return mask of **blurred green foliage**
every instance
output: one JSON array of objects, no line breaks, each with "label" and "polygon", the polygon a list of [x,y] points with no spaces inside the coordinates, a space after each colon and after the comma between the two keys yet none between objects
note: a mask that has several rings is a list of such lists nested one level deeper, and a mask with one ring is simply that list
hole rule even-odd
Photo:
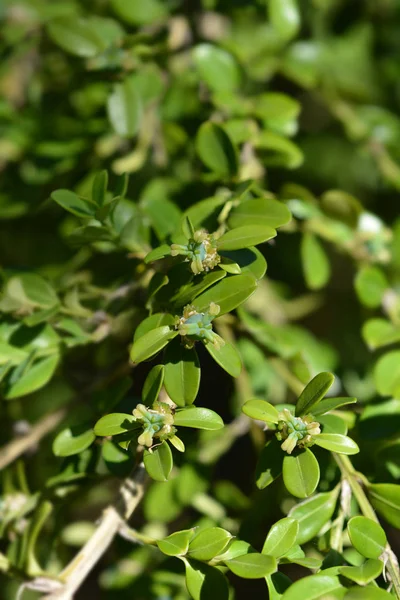
[{"label": "blurred green foliage", "polygon": [[393,0],[0,0],[0,405],[1,419],[0,575],[4,600],[38,598],[31,580],[56,578],[93,533],[101,510],[114,503],[120,484],[142,456],[152,481],[128,531],[118,538],[75,595],[79,598],[165,600],[241,598],[268,592],[270,600],[309,598],[400,598],[400,576],[391,552],[399,549],[400,501],[400,225],[396,200],[400,190],[400,4]]}]

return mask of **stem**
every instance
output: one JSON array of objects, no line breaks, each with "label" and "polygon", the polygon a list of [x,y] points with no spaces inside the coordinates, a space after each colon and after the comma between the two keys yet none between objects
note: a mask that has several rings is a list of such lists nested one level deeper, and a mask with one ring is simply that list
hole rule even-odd
[{"label": "stem", "polygon": [[[61,587],[42,597],[42,600],[70,600],[77,591],[90,572],[95,566],[109,547],[122,526],[131,516],[139,504],[143,496],[147,480],[147,475],[143,463],[140,464],[127,479],[126,478],[120,488],[118,497],[116,502],[105,509],[98,525],[92,536],[78,553],[60,574],[59,578],[62,582]],[[34,580],[25,586],[37,589],[38,580]],[[45,584],[45,578],[41,577],[39,582]],[[44,584],[42,590],[46,588]]]},{"label": "stem", "polygon": [[[358,474],[354,468],[348,456],[331,453],[340,469],[342,476],[349,484],[356,500],[363,515],[379,524],[379,520],[364,491],[359,481]],[[400,577],[399,566],[392,550],[388,542],[385,550],[387,561],[386,566],[388,574],[392,583],[396,598],[400,600]]]}]

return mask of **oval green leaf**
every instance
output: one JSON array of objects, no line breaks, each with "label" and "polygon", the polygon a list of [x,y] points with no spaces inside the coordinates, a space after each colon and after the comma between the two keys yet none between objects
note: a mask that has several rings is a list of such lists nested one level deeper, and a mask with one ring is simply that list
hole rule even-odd
[{"label": "oval green leaf", "polygon": [[281,557],[289,551],[296,542],[299,529],[299,524],[297,520],[288,516],[276,522],[271,528],[267,536],[261,553],[277,558]]},{"label": "oval green leaf", "polygon": [[232,538],[231,534],[224,529],[217,527],[212,527],[200,531],[192,540],[190,543],[188,551],[188,557],[203,561],[208,561],[223,552],[230,542]]},{"label": "oval green leaf", "polygon": [[276,571],[277,567],[276,558],[253,552],[236,557],[225,561],[225,565],[236,575],[245,579],[256,579],[265,577]]},{"label": "oval green leaf", "polygon": [[392,484],[372,484],[366,489],[371,503],[378,513],[383,516],[386,521],[393,526],[400,529],[400,485]]},{"label": "oval green leaf", "polygon": [[158,327],[146,333],[134,342],[130,352],[130,357],[133,363],[139,363],[153,356],[166,346],[168,342],[178,335],[178,331],[172,329],[167,325]]},{"label": "oval green leaf", "polygon": [[111,413],[100,418],[95,425],[93,430],[96,436],[110,436],[117,435],[136,428],[138,426],[132,414],[124,413]]},{"label": "oval green leaf", "polygon": [[64,209],[78,217],[83,218],[93,218],[97,209],[96,205],[92,204],[80,197],[72,191],[64,189],[60,189],[51,193],[51,198]]},{"label": "oval green leaf", "polygon": [[331,272],[330,263],[325,251],[322,245],[317,238],[311,233],[307,232],[303,234],[301,245],[301,257],[304,276],[308,288],[312,290],[318,290],[324,287],[329,280]]},{"label": "oval green leaf", "polygon": [[317,416],[322,415],[332,410],[334,410],[342,406],[355,403],[357,402],[357,399],[353,397],[345,397],[341,398],[327,398],[320,401],[317,406],[313,408],[312,412],[313,416]]},{"label": "oval green leaf", "polygon": [[380,525],[371,519],[361,516],[357,516],[350,519],[347,526],[350,539],[352,544],[358,552],[367,558],[372,558],[376,559],[380,557],[385,548],[387,541],[385,532]]},{"label": "oval green leaf", "polygon": [[187,529],[189,530],[184,530],[173,533],[165,538],[161,540],[157,541],[157,545],[162,552],[168,556],[176,556],[185,555],[188,550],[189,544],[194,535],[195,531],[194,529]]},{"label": "oval green leaf", "polygon": [[196,150],[203,163],[214,172],[221,176],[228,177],[232,177],[237,173],[238,167],[238,162],[237,151],[226,131],[221,126],[211,122],[204,122],[199,129],[196,138]]},{"label": "oval green leaf", "polygon": [[319,494],[296,505],[289,513],[289,517],[295,518],[299,524],[299,530],[297,540],[297,544],[303,544],[314,538],[322,528],[331,518],[335,510],[338,494],[338,490]]},{"label": "oval green leaf", "polygon": [[205,81],[209,88],[216,92],[220,91],[231,92],[238,88],[240,81],[240,72],[237,64],[234,58],[230,53],[223,49],[208,43],[204,43],[196,46],[193,51],[193,59],[201,78]]},{"label": "oval green leaf", "polygon": [[151,406],[157,399],[164,381],[164,375],[165,371],[163,365],[155,365],[150,371],[143,385],[142,394],[142,399],[143,403],[147,406]]},{"label": "oval green leaf", "polygon": [[142,111],[141,101],[135,87],[134,80],[128,77],[123,83],[116,83],[107,101],[107,109],[109,119],[114,129],[120,136],[129,138],[134,136],[139,129]]},{"label": "oval green leaf", "polygon": [[165,379],[164,384],[168,394],[175,404],[181,407],[192,404],[195,400],[199,389],[201,372],[199,360],[196,352],[194,348],[190,349],[185,348],[179,339],[177,339],[167,346],[164,356],[165,368]]},{"label": "oval green leaf", "polygon": [[306,386],[299,397],[296,404],[295,415],[300,416],[313,412],[313,410],[318,404],[334,382],[334,376],[328,372],[321,372],[314,377]]},{"label": "oval green leaf", "polygon": [[255,198],[241,202],[239,206],[233,209],[230,215],[228,223],[231,228],[254,225],[263,226],[274,229],[286,224],[291,220],[291,213],[285,204],[276,200],[260,198]]},{"label": "oval green leaf", "polygon": [[199,407],[195,407],[191,406],[186,408],[177,410],[174,417],[174,424],[178,427],[188,427],[207,430],[216,430],[221,429],[224,425],[223,421],[219,415],[210,409]]},{"label": "oval green leaf", "polygon": [[233,377],[238,377],[240,374],[242,366],[240,355],[234,346],[228,342],[226,342],[217,349],[212,343],[208,343],[205,345],[206,349],[215,361],[228,373]]},{"label": "oval green leaf", "polygon": [[256,279],[251,274],[242,274],[226,277],[197,297],[193,304],[198,312],[204,312],[208,309],[211,302],[217,303],[220,307],[219,316],[235,309],[254,293],[257,287]]},{"label": "oval green leaf", "polygon": [[343,586],[340,583],[338,577],[320,574],[308,576],[295,582],[282,596],[282,600],[322,600],[330,598],[335,598],[334,593],[342,589]]},{"label": "oval green leaf", "polygon": [[276,230],[260,225],[251,225],[245,226],[238,227],[227,232],[217,240],[217,244],[218,250],[225,251],[231,251],[251,247],[263,243],[276,236]]},{"label": "oval green leaf", "polygon": [[350,438],[348,436],[335,433],[321,433],[315,437],[315,444],[330,451],[343,454],[350,455],[359,453],[359,448],[357,444]]},{"label": "oval green leaf", "polygon": [[288,455],[284,457],[283,464],[283,480],[288,491],[294,496],[300,498],[304,498],[310,496],[315,490],[318,484],[320,476],[320,471],[318,462],[313,453],[307,448],[295,455]]},{"label": "oval green leaf", "polygon": [[374,580],[382,573],[383,567],[383,561],[376,559],[369,559],[363,564],[359,566],[345,566],[340,568],[340,574],[353,581],[360,585],[366,585]]},{"label": "oval green leaf", "polygon": [[218,568],[193,560],[181,559],[185,562],[186,581],[186,585],[189,593],[194,600],[228,600],[229,596],[229,590],[227,581],[224,575]]},{"label": "oval green leaf", "polygon": [[165,441],[152,449],[145,449],[143,457],[143,460],[146,470],[152,479],[161,482],[167,481],[173,466],[173,459],[171,450],[169,444]]},{"label": "oval green leaf", "polygon": [[95,433],[91,427],[83,426],[78,426],[68,427],[62,430],[54,439],[52,448],[55,455],[62,457],[75,455],[81,452],[90,446],[96,437]]},{"label": "oval green leaf", "polygon": [[263,400],[257,399],[253,399],[246,402],[242,407],[242,412],[248,416],[254,419],[272,423],[277,423],[279,419],[277,410],[274,406],[267,402]]}]

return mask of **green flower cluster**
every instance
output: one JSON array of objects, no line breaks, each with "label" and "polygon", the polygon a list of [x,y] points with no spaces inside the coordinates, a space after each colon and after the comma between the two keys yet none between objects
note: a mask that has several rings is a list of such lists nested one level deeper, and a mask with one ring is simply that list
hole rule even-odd
[{"label": "green flower cluster", "polygon": [[193,237],[191,237],[185,245],[175,244],[171,244],[171,255],[176,256],[181,255],[186,257],[186,261],[190,261],[190,266],[193,273],[198,274],[202,272],[212,270],[220,263],[221,259],[217,251],[216,238],[211,234],[209,234],[203,229],[193,232]]},{"label": "green flower cluster", "polygon": [[192,348],[196,341],[210,342],[217,350],[226,343],[218,334],[213,331],[212,326],[212,321],[220,313],[220,306],[212,302],[209,307],[208,311],[199,313],[194,306],[190,305],[185,306],[181,317],[176,317],[175,327],[182,337],[184,344],[187,348]]},{"label": "green flower cluster", "polygon": [[154,439],[162,441],[169,439],[175,436],[176,429],[173,425],[174,419],[171,406],[166,403],[157,401],[153,403],[153,408],[148,408],[143,404],[138,404],[134,410],[132,411],[136,421],[143,425],[143,431],[138,438],[138,443],[143,446],[150,447],[154,445]]},{"label": "green flower cluster", "polygon": [[280,447],[290,455],[296,447],[303,448],[312,446],[315,442],[315,437],[321,433],[320,425],[317,421],[313,421],[311,416],[307,415],[302,417],[295,417],[290,410],[286,408],[278,414],[279,420],[277,426],[278,431],[275,435],[279,441],[283,441]]}]

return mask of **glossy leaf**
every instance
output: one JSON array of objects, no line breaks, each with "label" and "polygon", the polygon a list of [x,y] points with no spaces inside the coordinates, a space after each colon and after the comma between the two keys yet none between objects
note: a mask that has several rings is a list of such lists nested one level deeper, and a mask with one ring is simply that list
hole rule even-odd
[{"label": "glossy leaf", "polygon": [[136,428],[137,426],[135,419],[132,414],[124,413],[111,413],[100,418],[95,425],[93,431],[98,436],[111,436],[126,432]]},{"label": "glossy leaf", "polygon": [[51,197],[56,203],[69,212],[81,218],[92,218],[95,216],[96,206],[81,198],[78,195],[71,191],[63,189],[60,189],[52,192]]},{"label": "glossy leaf", "polygon": [[346,397],[341,398],[327,398],[320,401],[317,406],[313,408],[312,413],[314,417],[321,415],[345,405],[352,404],[357,402],[357,398]]},{"label": "glossy leaf", "polygon": [[320,424],[322,433],[334,434],[338,434],[346,436],[348,428],[346,422],[340,417],[331,413],[326,415],[322,415],[318,417],[318,421]]},{"label": "glossy leaf", "polygon": [[188,427],[207,430],[217,430],[222,428],[224,424],[220,416],[212,410],[194,406],[176,410],[174,418],[174,424],[178,427]]},{"label": "glossy leaf", "polygon": [[267,402],[263,400],[253,399],[246,402],[242,407],[242,412],[251,418],[267,422],[273,423],[277,423],[279,419],[277,410],[274,406]]},{"label": "glossy leaf", "polygon": [[220,307],[219,316],[231,311],[244,302],[247,298],[253,294],[256,289],[257,285],[255,278],[251,275],[247,274],[227,277],[206,291],[196,298],[193,304],[198,312],[204,312],[208,309],[211,302],[217,303]]},{"label": "glossy leaf", "polygon": [[200,531],[190,542],[188,553],[188,558],[204,561],[208,561],[223,552],[231,540],[232,537],[230,533],[224,529],[217,527],[212,527]]},{"label": "glossy leaf", "polygon": [[293,518],[288,517],[275,522],[269,531],[263,546],[262,553],[277,558],[281,557],[289,551],[296,542],[296,540],[299,530],[299,524],[297,520]]},{"label": "glossy leaf", "polygon": [[210,600],[228,600],[229,596],[229,592],[227,580],[223,574],[218,568],[193,560],[183,559],[185,564],[186,580],[186,585],[189,593],[193,600],[205,600],[206,598]]},{"label": "glossy leaf", "polygon": [[318,484],[320,476],[320,471],[318,462],[313,453],[307,447],[304,451],[300,451],[298,454],[288,455],[284,456],[282,473],[285,485],[289,492],[296,497],[303,498],[310,496],[315,490]]},{"label": "glossy leaf", "polygon": [[156,542],[161,551],[168,556],[175,556],[184,555],[188,552],[189,544],[195,533],[195,529],[187,529],[189,530],[184,530],[173,533],[165,538]]},{"label": "glossy leaf", "polygon": [[124,137],[133,137],[139,129],[142,111],[141,102],[135,87],[134,82],[131,78],[127,78],[123,83],[118,83],[114,84],[113,90],[108,99],[107,104],[108,115],[115,132]]},{"label": "glossy leaf", "polygon": [[384,517],[387,522],[396,528],[400,528],[400,485],[394,484],[370,484],[367,490],[368,496],[371,503],[377,512]]},{"label": "glossy leaf", "polygon": [[103,170],[96,174],[93,180],[92,189],[92,199],[96,205],[100,207],[104,205],[106,199],[106,195],[108,182],[108,174],[107,170]]},{"label": "glossy leaf", "polygon": [[85,58],[90,58],[95,56],[105,49],[104,43],[96,28],[95,24],[89,20],[66,16],[54,20],[49,23],[47,29],[50,38],[65,51],[74,55]]},{"label": "glossy leaf", "polygon": [[240,85],[240,72],[237,64],[234,58],[230,53],[223,49],[208,43],[203,43],[196,46],[193,51],[193,59],[202,80],[214,91],[223,91],[232,92]]},{"label": "glossy leaf", "polygon": [[392,600],[393,596],[388,592],[378,587],[372,586],[366,587],[354,587],[350,588],[344,597],[345,600]]},{"label": "glossy leaf", "polygon": [[236,557],[225,561],[226,566],[236,575],[245,579],[256,579],[265,577],[276,571],[277,567],[276,561],[274,557],[254,552]]},{"label": "glossy leaf", "polygon": [[242,274],[246,274],[247,273],[253,275],[258,280],[264,276],[267,268],[267,264],[265,258],[258,249],[253,247],[254,248],[246,248],[234,251],[221,251],[220,253],[222,258],[230,260],[239,266]]},{"label": "glossy leaf", "polygon": [[289,588],[292,583],[291,579],[284,574],[278,571],[278,572],[266,577],[266,581],[268,589],[269,596],[269,600],[280,600],[284,592]]},{"label": "glossy leaf", "polygon": [[145,449],[143,457],[143,460],[146,470],[152,479],[162,482],[167,481],[173,466],[173,462],[172,453],[169,444],[165,441],[151,449]]},{"label": "glossy leaf", "polygon": [[360,301],[366,306],[370,308],[377,308],[381,303],[384,293],[388,286],[388,283],[382,271],[377,266],[365,266],[357,274],[355,281],[355,288]]},{"label": "glossy leaf", "polygon": [[359,452],[359,448],[357,444],[350,438],[345,435],[334,433],[321,433],[315,437],[315,444],[332,452],[334,452],[349,455],[355,454]]},{"label": "glossy leaf", "polygon": [[286,224],[291,220],[291,213],[285,204],[276,200],[261,198],[253,198],[255,199],[246,200],[242,202],[231,211],[229,219],[229,227],[234,228],[253,225],[262,226],[274,229]]},{"label": "glossy leaf", "polygon": [[95,439],[96,436],[92,428],[88,428],[85,426],[76,426],[74,427],[68,427],[62,430],[56,437],[53,442],[53,451],[56,456],[71,456],[80,453],[91,445]]},{"label": "glossy leaf", "polygon": [[385,548],[387,540],[385,532],[379,524],[372,520],[363,516],[357,516],[350,519],[347,526],[349,536],[352,544],[358,552],[367,558],[372,558],[376,559],[380,557]]},{"label": "glossy leaf", "polygon": [[282,600],[299,600],[300,598],[303,600],[321,600],[329,598],[336,598],[335,592],[341,590],[343,586],[340,583],[338,577],[320,574],[318,574],[302,578],[294,583],[282,596]]},{"label": "glossy leaf", "polygon": [[376,388],[379,394],[383,396],[392,396],[397,397],[400,393],[400,350],[395,350],[387,353],[380,357],[375,366],[373,375]]},{"label": "glossy leaf", "polygon": [[189,283],[182,286],[179,290],[171,299],[174,303],[176,307],[180,307],[190,303],[203,292],[214,284],[222,279],[226,276],[225,272],[219,269],[217,269],[208,273],[204,273],[197,276]]},{"label": "glossy leaf", "polygon": [[55,354],[39,360],[26,370],[23,373],[16,381],[8,385],[4,393],[4,397],[7,399],[12,399],[24,396],[30,394],[43,387],[50,381],[58,365],[60,358],[59,354]]},{"label": "glossy leaf", "polygon": [[134,335],[134,342],[135,342],[146,333],[147,333],[161,326],[174,326],[175,318],[171,315],[167,313],[154,313],[154,314],[144,319],[139,325],[136,329]]},{"label": "glossy leaf", "polygon": [[178,338],[167,346],[164,357],[165,365],[165,379],[164,384],[168,394],[175,404],[181,407],[192,404],[195,400],[199,389],[201,372],[199,360],[195,349],[186,349]]},{"label": "glossy leaf", "polygon": [[237,151],[227,133],[221,126],[211,122],[204,122],[199,129],[196,138],[196,150],[203,163],[210,169],[217,174],[224,177],[231,177],[236,174],[238,167]]},{"label": "glossy leaf", "polygon": [[151,406],[157,399],[164,381],[165,370],[163,365],[157,365],[152,368],[147,377],[143,385],[142,394],[142,399],[143,403],[147,406]]},{"label": "glossy leaf", "polygon": [[373,318],[364,323],[362,330],[362,334],[365,341],[370,349],[374,350],[383,346],[391,344],[400,341],[400,328],[394,325],[388,320],[380,318]]},{"label": "glossy leaf", "polygon": [[285,40],[289,40],[295,36],[300,27],[300,14],[297,0],[269,0],[268,6],[269,8],[269,15],[271,23],[273,27],[281,38]]},{"label": "glossy leaf", "polygon": [[240,356],[234,346],[228,342],[224,342],[226,343],[217,349],[212,343],[208,343],[205,345],[206,349],[215,361],[228,373],[233,377],[237,377],[240,375],[242,364]]},{"label": "glossy leaf", "polygon": [[353,581],[360,585],[366,585],[374,580],[382,573],[383,567],[383,562],[377,559],[370,559],[360,566],[345,566],[340,568],[340,574]]},{"label": "glossy leaf", "polygon": [[243,226],[232,229],[219,238],[217,242],[218,250],[225,251],[230,251],[237,250],[260,244],[276,236],[276,231],[269,227],[265,227],[261,225],[249,225],[247,226]]},{"label": "glossy leaf", "polygon": [[167,343],[178,335],[178,331],[171,329],[169,325],[164,325],[151,330],[135,341],[131,349],[130,356],[133,363],[139,363],[153,356],[168,344]]},{"label": "glossy leaf", "polygon": [[307,287],[313,290],[317,290],[323,288],[329,280],[331,271],[329,260],[323,247],[316,236],[308,232],[302,235],[301,250],[302,265]]},{"label": "glossy leaf", "polygon": [[313,413],[313,411],[317,406],[320,401],[332,385],[335,377],[330,373],[326,372],[322,372],[315,376],[306,386],[297,400],[295,412],[296,416],[301,416],[309,413]]},{"label": "glossy leaf", "polygon": [[171,251],[171,246],[167,244],[164,244],[154,249],[150,252],[148,253],[144,259],[145,264],[149,264],[170,255]]},{"label": "glossy leaf", "polygon": [[116,14],[123,20],[132,25],[148,25],[163,18],[168,14],[165,6],[161,0],[147,0],[144,2],[141,0],[130,0],[127,2],[124,0],[111,0],[111,5]]}]

